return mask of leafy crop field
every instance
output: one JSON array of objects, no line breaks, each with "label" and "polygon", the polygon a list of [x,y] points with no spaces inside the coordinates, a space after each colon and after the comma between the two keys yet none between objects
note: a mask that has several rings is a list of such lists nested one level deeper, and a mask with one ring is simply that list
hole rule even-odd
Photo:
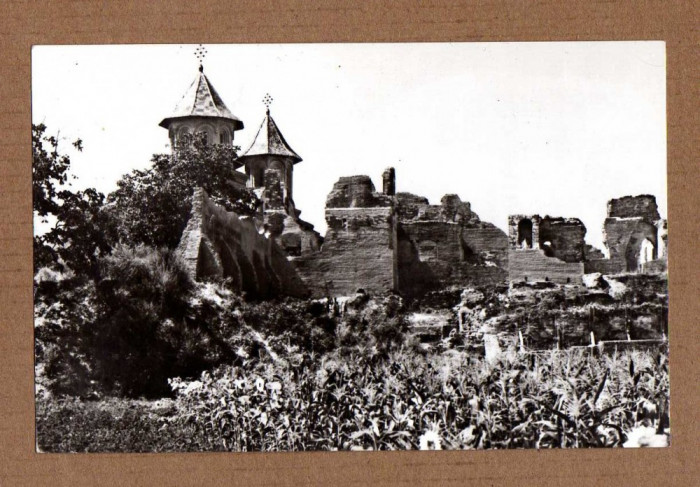
[{"label": "leafy crop field", "polygon": [[583,350],[531,355],[509,350],[492,363],[464,352],[449,350],[439,354],[420,355],[399,350],[381,358],[370,353],[343,358],[331,354],[323,357],[302,356],[300,360],[259,363],[254,367],[221,366],[193,381],[170,380],[175,399],[153,401],[114,399],[87,401],[71,398],[47,401],[39,397],[37,408],[39,448],[44,451],[235,451],[557,448],[640,446],[656,446],[668,444],[668,362],[664,351],[636,351],[598,355]]}]

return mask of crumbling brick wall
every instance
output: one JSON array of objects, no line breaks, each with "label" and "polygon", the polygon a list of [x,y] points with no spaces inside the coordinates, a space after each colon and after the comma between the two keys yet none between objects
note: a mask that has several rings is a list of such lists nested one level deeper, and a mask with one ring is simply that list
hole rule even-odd
[{"label": "crumbling brick wall", "polygon": [[315,296],[326,296],[351,295],[361,289],[373,294],[381,294],[395,290],[396,274],[395,247],[396,229],[392,197],[375,191],[374,185],[368,176],[341,177],[335,184],[326,201],[326,220],[328,229],[320,252],[304,255],[293,260],[306,284]]},{"label": "crumbling brick wall", "polygon": [[218,279],[229,279],[233,288],[239,292],[244,292],[257,297],[268,297],[278,295],[285,295],[303,297],[308,295],[308,291],[293,265],[288,261],[284,252],[271,240],[260,234],[253,219],[238,217],[235,213],[227,211],[210,200],[203,189],[197,189],[193,195],[191,215],[180,241],[177,251],[182,258],[188,271],[192,277],[199,280]]},{"label": "crumbling brick wall", "polygon": [[580,284],[584,271],[584,262],[578,262],[569,263],[556,258],[546,256],[542,249],[511,249],[508,258],[508,278],[511,283],[518,282],[536,282],[549,281],[562,284]]},{"label": "crumbling brick wall", "polygon": [[539,215],[527,215],[517,214],[508,216],[508,239],[510,248],[539,248],[539,227],[540,219]]},{"label": "crumbling brick wall", "polygon": [[607,209],[607,216],[611,218],[640,218],[652,223],[658,221],[660,217],[655,197],[652,195],[645,194],[636,196],[625,196],[620,198],[612,199],[608,202]]},{"label": "crumbling brick wall", "polygon": [[478,215],[472,212],[468,202],[462,202],[457,195],[447,195],[442,198],[440,205],[430,205],[426,199],[409,193],[399,193],[396,198],[397,232],[398,290],[405,296],[419,295],[431,290],[454,286],[458,287],[497,284],[504,283],[506,278],[508,240],[505,233],[490,223],[480,221]]},{"label": "crumbling brick wall", "polygon": [[[666,268],[666,256],[667,238],[666,223],[659,215],[655,197],[651,195],[640,195],[636,196],[626,196],[610,200],[607,206],[607,217],[604,223],[604,240],[610,258],[601,258],[597,256],[591,256],[585,261],[585,272],[599,272],[605,274],[617,274],[625,272],[642,272],[655,273],[664,272]],[[644,245],[653,246],[653,260],[646,262],[641,262],[640,256]]]},{"label": "crumbling brick wall", "polygon": [[[635,272],[639,270],[645,271],[640,264],[640,253],[646,239],[654,246],[654,260],[660,258],[658,236],[660,232],[658,226],[661,220],[659,215],[655,197],[651,195],[640,195],[638,196],[626,196],[608,201],[607,209],[608,214],[604,224],[604,240],[609,253],[609,259],[593,259],[587,262],[586,270],[591,272],[607,270],[606,274],[614,274],[624,272]],[[657,269],[665,266],[659,265],[650,265],[646,269]]]},{"label": "crumbling brick wall", "polygon": [[544,250],[547,256],[555,257],[565,262],[571,263],[584,261],[584,254],[586,227],[580,219],[576,218],[571,218],[551,217],[547,216],[542,218],[539,224],[539,247]]},{"label": "crumbling brick wall", "polygon": [[579,219],[533,215],[510,215],[508,240],[510,249],[508,256],[508,278],[510,282],[539,281],[549,281],[561,283],[580,283],[584,270],[586,228]]},{"label": "crumbling brick wall", "polygon": [[430,205],[427,199],[407,193],[394,194],[393,172],[387,170],[383,175],[383,193],[376,192],[369,176],[342,177],[336,182],[326,201],[326,218],[328,229],[320,252],[301,256],[292,260],[315,296],[353,294],[359,289],[372,293],[395,291],[407,296],[419,295],[432,290],[453,286],[500,284],[506,281],[508,244],[506,234],[490,223],[481,222],[476,214],[472,212],[468,202],[462,202],[457,195],[445,195],[439,205]]},{"label": "crumbling brick wall", "polygon": [[643,217],[636,217],[614,218],[608,217],[605,221],[604,225],[605,241],[606,245],[609,250],[611,265],[620,272],[633,272],[638,270],[638,263],[642,242],[647,239],[657,246],[657,229],[654,223],[648,221]]}]

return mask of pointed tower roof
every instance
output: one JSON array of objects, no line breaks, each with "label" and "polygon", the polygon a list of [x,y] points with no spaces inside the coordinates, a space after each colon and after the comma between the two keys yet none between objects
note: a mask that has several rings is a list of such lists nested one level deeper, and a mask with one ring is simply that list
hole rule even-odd
[{"label": "pointed tower roof", "polygon": [[252,144],[240,157],[247,157],[261,155],[271,155],[284,156],[292,158],[295,164],[303,159],[291,148],[282,135],[277,125],[271,116],[268,109],[259,129]]},{"label": "pointed tower roof", "polygon": [[172,114],[161,121],[159,125],[163,127],[167,128],[172,120],[180,118],[200,117],[207,118],[217,118],[229,120],[234,123],[234,130],[239,130],[243,128],[243,122],[228,109],[219,95],[203,72],[203,68],[200,64],[198,75],[175,108]]}]

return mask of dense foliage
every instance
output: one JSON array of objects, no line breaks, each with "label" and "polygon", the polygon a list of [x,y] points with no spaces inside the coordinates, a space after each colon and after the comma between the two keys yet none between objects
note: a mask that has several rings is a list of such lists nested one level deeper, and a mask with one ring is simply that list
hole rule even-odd
[{"label": "dense foliage", "polygon": [[[108,223],[101,211],[105,195],[91,188],[76,192],[70,189],[69,179],[70,157],[66,154],[59,154],[59,140],[57,136],[47,136],[45,124],[32,125],[33,171],[33,211],[42,222],[48,223],[51,218],[55,223],[47,232],[34,238],[34,262],[35,270],[45,267],[51,267],[62,271],[67,268],[82,275],[91,275],[95,273],[99,257],[110,251]],[[76,150],[82,150],[82,141],[78,139],[72,144]]]},{"label": "dense foliage", "polygon": [[124,176],[118,183],[118,188],[108,196],[108,210],[112,217],[117,238],[132,244],[142,243],[151,246],[172,248],[176,246],[188,219],[191,207],[191,196],[195,188],[203,188],[214,201],[228,210],[247,215],[254,213],[259,203],[253,192],[230,183],[235,167],[234,163],[237,153],[237,147],[208,143],[204,133],[193,135],[184,135],[172,155],[154,155],[151,167],[145,170],[136,170]]},{"label": "dense foliage", "polygon": [[40,401],[38,428],[41,448],[51,451],[202,451],[428,449],[551,448],[642,446],[667,442],[668,416],[668,364],[664,352],[630,352],[600,356],[578,351],[535,356],[509,351],[494,363],[455,352],[425,356],[405,351],[382,356],[372,353],[356,354],[350,361],[331,356],[221,367],[193,381],[170,381],[178,396],[174,404],[155,403],[149,408],[141,402],[131,407],[112,401],[85,403],[67,399],[53,403]]}]

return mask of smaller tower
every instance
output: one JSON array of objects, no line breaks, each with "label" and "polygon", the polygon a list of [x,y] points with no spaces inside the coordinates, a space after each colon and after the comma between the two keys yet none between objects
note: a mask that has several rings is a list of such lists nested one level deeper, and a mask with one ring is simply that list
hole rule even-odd
[{"label": "smaller tower", "polygon": [[199,73],[171,114],[162,120],[159,125],[168,129],[171,147],[175,148],[180,137],[185,133],[192,134],[200,132],[206,133],[209,143],[232,145],[235,131],[243,129],[244,123],[229,110],[205,74],[202,62],[206,54],[206,49],[200,45],[194,53],[199,61]]},{"label": "smaller tower", "polygon": [[[266,114],[250,147],[239,157],[238,162],[244,165],[248,181],[247,185],[252,188],[262,188],[266,186],[266,181],[279,181],[282,204],[286,207],[292,202],[293,174],[294,165],[302,161],[301,157],[291,148],[282,135],[277,125],[271,116],[269,106],[272,100],[269,94],[262,100],[266,107]],[[271,171],[277,172],[272,178]]]}]

